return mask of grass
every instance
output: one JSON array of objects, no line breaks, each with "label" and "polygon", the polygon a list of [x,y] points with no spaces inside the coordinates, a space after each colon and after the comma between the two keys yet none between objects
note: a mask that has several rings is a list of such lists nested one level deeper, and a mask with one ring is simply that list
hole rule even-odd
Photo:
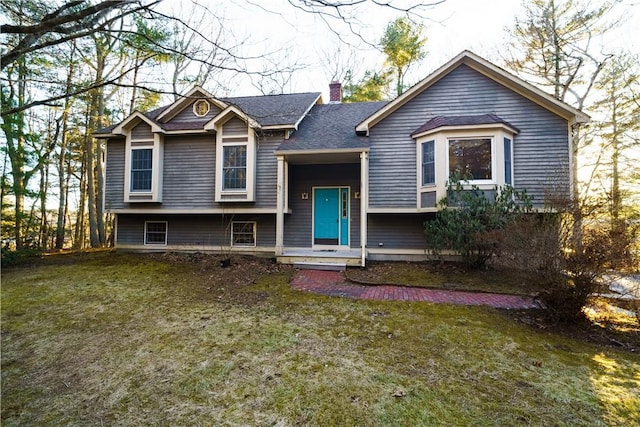
[{"label": "grass", "polygon": [[347,277],[354,282],[373,284],[387,284],[434,288],[464,290],[500,293],[519,295],[536,295],[543,290],[542,286],[543,282],[537,275],[525,271],[508,268],[493,268],[485,270],[477,270],[467,269],[456,262],[370,262],[365,269],[353,268],[348,270]]},{"label": "grass", "polygon": [[292,290],[288,284],[293,271],[263,260],[239,259],[230,269],[221,269],[212,258],[100,253],[83,256],[51,257],[33,265],[2,271],[2,426],[35,425],[255,425],[259,426],[408,425],[625,425],[640,424],[640,356],[590,344],[517,323],[496,309],[418,303],[365,301],[319,296]]}]

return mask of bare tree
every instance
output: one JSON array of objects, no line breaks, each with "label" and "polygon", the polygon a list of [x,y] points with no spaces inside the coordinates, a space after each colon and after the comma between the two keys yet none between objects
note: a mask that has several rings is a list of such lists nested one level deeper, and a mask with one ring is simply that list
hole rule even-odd
[{"label": "bare tree", "polygon": [[[517,17],[513,28],[509,31],[511,41],[510,48],[505,50],[504,59],[506,66],[533,83],[551,90],[555,98],[573,105],[579,109],[585,108],[587,100],[598,78],[611,54],[601,52],[594,48],[595,39],[610,30],[613,26],[606,21],[615,5],[616,1],[604,1],[595,5],[585,0],[534,0],[524,3],[524,18]],[[585,138],[579,123],[572,127],[571,176],[574,185],[578,184],[579,156]],[[574,231],[576,248],[580,249],[581,223],[581,209],[579,205],[579,193],[574,186],[573,214],[576,227]]]}]

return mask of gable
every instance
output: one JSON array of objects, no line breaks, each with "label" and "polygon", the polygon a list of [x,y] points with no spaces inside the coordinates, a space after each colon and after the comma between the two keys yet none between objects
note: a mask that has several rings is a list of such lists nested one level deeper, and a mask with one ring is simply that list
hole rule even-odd
[{"label": "gable", "polygon": [[195,113],[193,107],[196,102],[200,100],[206,100],[210,107],[215,106],[219,111],[226,107],[225,103],[217,99],[202,88],[198,86],[195,86],[185,95],[180,98],[159,114],[156,120],[161,123],[167,123],[180,114],[184,115],[188,114],[194,117],[198,117]]},{"label": "gable", "polygon": [[[163,127],[168,130],[179,130],[202,129],[203,125],[219,114],[222,110],[219,105],[203,98],[196,98],[198,99],[193,99],[177,114],[168,122],[163,123]],[[199,117],[194,113],[194,104],[198,101],[200,101],[204,99],[209,102],[209,110],[206,115]]]},{"label": "gable", "polygon": [[[557,100],[550,95],[521,79],[511,74],[499,67],[468,51],[464,51],[460,54],[408,90],[385,107],[360,123],[356,128],[356,132],[368,134],[371,128],[385,118],[422,93],[429,90],[440,81],[463,66],[472,70],[503,87],[554,113],[571,123],[583,123],[589,121],[589,116],[563,102]],[[458,89],[463,94],[466,82],[463,81]]]},{"label": "gable", "polygon": [[517,128],[525,129],[528,117],[535,117],[541,120],[562,123],[565,131],[567,120],[563,117],[480,73],[472,68],[462,64],[434,83],[426,90],[418,94],[383,118],[379,123],[390,120],[412,120],[412,132],[427,121],[437,116],[464,116],[494,114],[507,121]]}]

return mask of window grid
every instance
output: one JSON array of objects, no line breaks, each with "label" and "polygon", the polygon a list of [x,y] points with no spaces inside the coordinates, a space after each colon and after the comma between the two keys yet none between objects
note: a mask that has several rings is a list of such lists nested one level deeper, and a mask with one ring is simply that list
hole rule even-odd
[{"label": "window grid", "polygon": [[436,141],[433,140],[422,143],[422,185],[428,185],[435,184],[435,142]]},{"label": "window grid", "polygon": [[504,153],[505,165],[504,163],[505,169],[505,184],[509,185],[513,185],[512,178],[512,149],[511,140],[508,138],[504,138]]},{"label": "window grid", "polygon": [[145,244],[162,245],[167,245],[167,222],[145,222]]},{"label": "window grid", "polygon": [[149,148],[144,149],[133,149],[131,152],[131,191],[151,191],[152,187],[152,157],[153,149]]},{"label": "window grid", "polygon": [[245,222],[232,222],[232,229],[231,242],[232,246],[247,246],[251,247],[256,246],[256,223],[251,221]]},{"label": "window grid", "polygon": [[227,146],[223,147],[223,190],[246,190],[247,159],[247,145],[235,145],[233,146]]}]

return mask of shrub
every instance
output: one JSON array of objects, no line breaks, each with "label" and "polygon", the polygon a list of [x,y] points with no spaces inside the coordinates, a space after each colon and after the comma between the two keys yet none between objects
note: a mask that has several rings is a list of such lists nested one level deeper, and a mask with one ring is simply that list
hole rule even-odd
[{"label": "shrub", "polygon": [[509,186],[494,188],[493,194],[487,194],[476,186],[465,187],[459,179],[453,179],[449,184],[447,190],[447,196],[438,202],[439,211],[434,220],[425,223],[425,231],[428,245],[432,248],[436,255],[440,255],[443,249],[449,249],[461,256],[463,262],[468,266],[474,268],[483,268],[496,255],[499,250],[504,228],[511,222],[520,215],[531,210],[531,199],[525,191],[519,192]]},{"label": "shrub", "polygon": [[18,250],[12,250],[3,246],[1,253],[1,266],[6,267],[17,266],[32,258],[39,256],[42,252],[38,249],[34,249],[30,248]]},{"label": "shrub", "polygon": [[[601,225],[597,227],[576,227],[576,220],[573,215],[554,212],[522,215],[506,225],[500,245],[498,263],[534,272],[541,278],[544,290],[540,296],[546,307],[549,317],[553,320],[561,322],[575,321],[584,317],[583,309],[589,302],[593,294],[606,284],[602,277],[612,269],[620,268],[633,261],[631,248],[636,236],[631,228],[626,229],[624,235],[620,235],[620,229],[614,232],[609,228]],[[579,241],[574,234],[576,230],[581,230]]]}]

